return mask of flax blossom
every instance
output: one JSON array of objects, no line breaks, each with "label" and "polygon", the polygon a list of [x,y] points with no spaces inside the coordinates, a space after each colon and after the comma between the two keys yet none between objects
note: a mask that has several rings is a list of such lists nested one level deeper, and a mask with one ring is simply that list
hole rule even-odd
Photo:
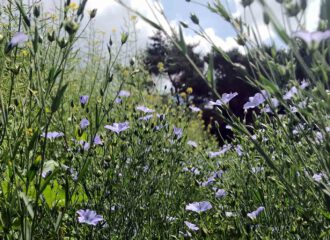
[{"label": "flax blossom", "polygon": [[184,221],[185,225],[191,230],[194,231],[198,231],[199,229],[200,228],[196,225],[187,221]]},{"label": "flax blossom", "polygon": [[152,113],[155,111],[147,107],[143,106],[139,106],[137,107],[136,108],[136,109],[145,113]]},{"label": "flax blossom", "polygon": [[53,140],[53,139],[58,138],[64,136],[64,133],[60,132],[49,132],[46,134],[47,133],[42,133],[41,136],[45,138]]},{"label": "flax blossom", "polygon": [[121,90],[118,94],[118,96],[123,97],[129,97],[130,96],[130,92],[126,90]]},{"label": "flax blossom", "polygon": [[203,202],[194,202],[187,205],[185,209],[190,211],[197,212],[197,213],[204,212],[208,210],[212,209],[212,206],[210,202],[206,201],[201,201]]},{"label": "flax blossom", "polygon": [[89,126],[89,122],[88,119],[85,118],[81,120],[80,124],[80,128],[83,129],[87,128]]},{"label": "flax blossom", "polygon": [[200,108],[193,106],[189,106],[189,107],[192,111],[193,112],[199,112],[202,110]]},{"label": "flax blossom", "polygon": [[178,139],[180,139],[181,138],[183,133],[183,129],[182,128],[178,128],[174,126],[173,131],[173,132],[177,138]]},{"label": "flax blossom", "polygon": [[215,178],[213,177],[214,176],[210,177],[206,180],[208,181],[202,182],[201,186],[205,187],[209,186],[215,182]]},{"label": "flax blossom", "polygon": [[328,30],[323,32],[319,31],[310,32],[302,31],[298,31],[293,33],[293,36],[301,39],[310,47],[316,47],[320,44],[319,43],[330,38],[330,30]]},{"label": "flax blossom", "polygon": [[316,174],[316,173],[311,177],[317,182],[321,182],[323,177],[326,176],[322,173]]},{"label": "flax blossom", "polygon": [[292,98],[294,95],[298,93],[298,91],[296,87],[294,86],[288,91],[287,91],[283,97],[284,100],[288,100]]},{"label": "flax blossom", "polygon": [[25,33],[21,32],[17,32],[17,34],[16,32],[10,41],[7,45],[5,51],[6,53],[10,52],[13,48],[17,46],[21,46],[24,42],[28,41],[29,38],[28,37]]},{"label": "flax blossom", "polygon": [[140,117],[139,120],[147,121],[151,119],[153,116],[153,114],[150,114],[143,117]]},{"label": "flax blossom", "polygon": [[90,147],[90,143],[83,140],[80,140],[79,143],[82,148],[84,151],[88,151]]},{"label": "flax blossom", "polygon": [[242,156],[244,154],[243,149],[241,145],[237,145],[235,148],[235,150],[238,155],[238,156]]},{"label": "flax blossom", "polygon": [[214,101],[210,101],[209,104],[213,106],[221,106],[228,103],[235,97],[239,94],[236,92],[232,93],[232,92],[230,93],[226,93],[222,94],[222,95],[221,99],[218,99],[215,103]]},{"label": "flax blossom", "polygon": [[310,84],[309,85],[309,81],[308,83],[305,79],[303,80],[302,81],[300,85],[300,88],[303,89],[307,88]]},{"label": "flax blossom", "polygon": [[256,210],[252,212],[247,214],[247,215],[250,219],[255,220],[258,215],[266,209],[262,206],[260,207]]},{"label": "flax blossom", "polygon": [[76,212],[79,216],[78,219],[79,223],[86,223],[86,224],[95,226],[101,221],[103,221],[103,217],[101,215],[97,215],[97,213],[96,212],[92,210],[87,209],[85,210],[79,210]]},{"label": "flax blossom", "polygon": [[[276,98],[272,98],[270,99],[271,103],[271,104],[273,108],[277,108],[279,106],[279,102]],[[268,103],[261,111],[262,112],[268,113],[272,113],[273,112],[270,106],[269,105]]]},{"label": "flax blossom", "polygon": [[250,97],[249,96],[249,101],[244,104],[243,109],[248,110],[246,109],[254,108],[265,102],[269,95],[266,91],[262,90],[261,93],[256,93],[254,96]]},{"label": "flax blossom", "polygon": [[221,151],[215,152],[209,152],[209,157],[212,158],[223,154],[230,150],[232,146],[231,144],[225,144],[222,149],[219,150]]},{"label": "flax blossom", "polygon": [[194,141],[189,140],[188,142],[187,140],[187,144],[195,148],[197,148],[198,144]]},{"label": "flax blossom", "polygon": [[227,192],[223,189],[218,189],[215,194],[215,197],[218,198],[222,198],[226,196],[227,194]]},{"label": "flax blossom", "polygon": [[105,125],[104,128],[105,128],[112,131],[117,133],[118,134],[123,131],[127,130],[129,127],[129,122],[123,122],[121,123],[115,123],[112,125]]},{"label": "flax blossom", "polygon": [[101,139],[100,135],[96,134],[94,138],[93,143],[95,145],[103,145],[102,139]]},{"label": "flax blossom", "polygon": [[86,105],[89,99],[89,96],[87,95],[82,95],[81,97],[80,95],[80,99],[79,97],[81,105],[84,106]]}]

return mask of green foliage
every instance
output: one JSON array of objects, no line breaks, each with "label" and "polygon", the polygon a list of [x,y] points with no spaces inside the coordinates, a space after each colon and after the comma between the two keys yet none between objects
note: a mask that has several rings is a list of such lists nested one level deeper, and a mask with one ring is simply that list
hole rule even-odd
[{"label": "green foliage", "polygon": [[[329,185],[330,118],[329,69],[327,58],[328,44],[325,40],[318,48],[310,48],[299,40],[291,38],[286,32],[279,32],[287,41],[291,50],[288,54],[269,48],[249,48],[254,45],[246,38],[247,55],[234,51],[224,54],[216,45],[206,59],[209,63],[209,70],[201,85],[196,79],[203,77],[199,73],[204,62],[194,51],[194,47],[185,44],[183,31],[180,27],[179,37],[173,37],[174,43],[163,41],[160,33],[154,36],[154,44],[148,49],[149,61],[145,67],[139,55],[127,66],[120,61],[123,45],[130,44],[128,37],[135,34],[123,33],[118,42],[110,39],[107,53],[96,43],[97,35],[89,34],[88,44],[93,45],[91,52],[77,51],[77,42],[84,43],[83,18],[87,0],[76,6],[69,1],[56,12],[60,26],[42,13],[42,7],[23,5],[18,1],[5,3],[1,35],[6,36],[0,44],[0,86],[0,239],[184,239],[189,237],[195,239],[329,239],[330,190]],[[218,118],[232,131],[232,139],[219,148],[218,144],[205,128],[201,116],[206,110],[192,110],[191,96],[202,89],[218,88],[231,79],[238,81],[244,79],[257,91],[266,90],[270,96],[252,109],[240,109],[243,117],[238,117],[231,106],[234,101],[215,108]],[[187,85],[176,86],[178,95],[159,95],[145,88],[151,73],[177,74],[183,69],[187,71]],[[13,45],[12,50],[5,54],[10,39],[19,30],[31,38],[22,46]],[[239,27],[218,0],[207,8]],[[92,224],[76,211],[89,209],[94,211],[104,219]],[[208,210],[192,209],[192,203],[206,201],[211,205]],[[33,13],[35,18],[27,20],[27,13]],[[190,61],[195,61],[193,66],[200,69],[191,70]],[[247,7],[253,1],[243,1]],[[221,76],[225,71],[231,78]],[[280,104],[273,104],[275,96]],[[187,222],[195,224],[195,231]],[[275,19],[269,14],[271,24]],[[196,14],[195,24],[200,24]],[[283,31],[279,23],[277,30]],[[178,68],[176,62],[183,62]],[[160,30],[160,26],[150,23]]]}]

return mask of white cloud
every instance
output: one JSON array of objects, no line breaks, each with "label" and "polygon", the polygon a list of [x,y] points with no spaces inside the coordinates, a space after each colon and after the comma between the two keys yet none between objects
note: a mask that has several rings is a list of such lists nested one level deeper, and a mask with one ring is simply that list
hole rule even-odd
[{"label": "white cloud", "polygon": [[[235,48],[238,48],[241,52],[245,52],[243,47],[238,45],[234,37],[228,37],[224,39],[216,35],[215,30],[212,28],[205,28],[205,33],[212,42],[223,50],[226,51],[231,50]],[[198,44],[198,45],[195,49],[196,52],[199,52],[203,54],[210,52],[212,46],[210,42],[204,38],[198,35],[189,35],[185,37],[186,42],[189,44]]]},{"label": "white cloud", "polygon": [[[232,16],[241,17],[255,32],[257,35],[256,25],[260,34],[259,38],[265,43],[271,39],[279,40],[276,37],[276,33],[272,27],[268,28],[265,24],[263,18],[263,13],[264,11],[261,5],[258,1],[254,1],[251,6],[251,11],[248,7],[244,9],[241,4],[241,0],[235,0],[236,9]],[[308,3],[305,15],[303,17],[303,24],[306,30],[310,31],[314,31],[317,27],[319,19],[320,4],[320,0],[314,0],[312,1],[308,1]],[[274,0],[268,0],[266,2],[274,15],[287,32],[294,31],[299,27],[295,18],[290,18],[284,17],[285,20],[283,22],[283,14],[284,10],[279,3]]]}]

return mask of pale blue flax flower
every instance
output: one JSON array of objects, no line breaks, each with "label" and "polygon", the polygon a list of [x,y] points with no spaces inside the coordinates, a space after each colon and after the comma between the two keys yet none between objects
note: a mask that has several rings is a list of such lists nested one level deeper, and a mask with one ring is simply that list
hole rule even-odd
[{"label": "pale blue flax flower", "polygon": [[130,96],[130,92],[126,90],[121,90],[118,94],[118,96],[123,97],[129,97]]},{"label": "pale blue flax flower", "polygon": [[247,214],[247,215],[250,219],[255,220],[258,215],[263,211],[266,209],[262,206],[260,207],[258,207],[258,209],[252,212]]},{"label": "pale blue flax flower", "polygon": [[216,100],[216,102],[212,101],[209,102],[210,105],[217,106],[223,106],[221,105],[229,103],[232,99],[238,95],[238,93],[236,92],[232,93],[232,92],[230,93],[226,93],[222,94],[222,95],[221,99]]},{"label": "pale blue flax flower", "polygon": [[202,110],[200,108],[193,106],[189,106],[189,107],[192,111],[193,112],[199,112]]},{"label": "pale blue flax flower", "polygon": [[87,95],[82,95],[81,97],[80,95],[80,99],[79,97],[81,105],[84,106],[86,105],[89,99],[89,96]]},{"label": "pale blue flax flower", "polygon": [[215,197],[218,198],[222,198],[226,196],[227,194],[227,192],[223,189],[218,189],[215,194]]},{"label": "pale blue flax flower", "polygon": [[292,98],[294,95],[298,93],[298,91],[296,87],[294,85],[290,90],[285,93],[283,97],[284,100],[288,100]]},{"label": "pale blue flax flower", "polygon": [[249,97],[249,101],[244,104],[243,109],[248,110],[246,109],[254,108],[265,102],[265,101],[269,96],[267,92],[263,90],[262,89],[261,93],[257,93],[253,96],[251,97]]},{"label": "pale blue flax flower", "polygon": [[24,42],[28,41],[29,38],[28,37],[25,33],[21,32],[18,32],[14,34],[14,35],[7,45],[5,51],[6,53],[10,52],[13,48],[17,46],[21,46]]},{"label": "pale blue flax flower", "polygon": [[81,120],[80,124],[80,128],[83,129],[87,128],[89,126],[89,122],[88,119],[85,118]]},{"label": "pale blue flax flower", "polygon": [[76,212],[79,216],[78,219],[79,223],[87,223],[85,224],[96,226],[99,222],[104,220],[102,216],[97,214],[96,212],[92,210],[87,209],[85,210],[79,210]]},{"label": "pale blue flax flower", "polygon": [[145,113],[152,113],[155,111],[147,107],[143,106],[139,106],[137,107],[136,108],[136,109]]},{"label": "pale blue flax flower", "polygon": [[188,210],[199,213],[202,212],[204,212],[208,210],[212,209],[212,206],[210,202],[208,201],[203,201],[199,202],[194,202],[187,205],[186,205],[185,209]]},{"label": "pale blue flax flower", "polygon": [[306,31],[297,31],[293,33],[293,36],[301,39],[311,48],[318,48],[316,47],[320,44],[319,43],[330,38],[330,30],[328,30],[323,32],[321,31],[308,32]]},{"label": "pale blue flax flower", "polygon": [[49,139],[54,140],[52,139],[58,138],[64,136],[64,133],[60,132],[49,132],[46,134],[47,133],[42,133],[41,136],[46,138]]},{"label": "pale blue flax flower", "polygon": [[198,144],[194,141],[189,140],[188,142],[187,140],[187,144],[195,148],[197,148]]},{"label": "pale blue flax flower", "polygon": [[182,128],[178,128],[174,126],[173,131],[175,135],[177,138],[178,139],[180,139],[181,138],[183,133],[183,129]]},{"label": "pale blue flax flower", "polygon": [[101,139],[100,135],[96,134],[93,141],[94,145],[103,145],[102,139]]},{"label": "pale blue flax flower", "polygon": [[200,228],[196,225],[187,221],[184,221],[185,225],[191,230],[194,231],[198,231],[199,229]]},{"label": "pale blue flax flower", "polygon": [[120,123],[113,123],[113,125],[105,125],[104,127],[107,129],[117,133],[118,134],[123,131],[127,130],[129,127],[129,122],[124,122]]},{"label": "pale blue flax flower", "polygon": [[139,120],[147,121],[151,119],[153,116],[153,114],[150,114],[139,118]]}]

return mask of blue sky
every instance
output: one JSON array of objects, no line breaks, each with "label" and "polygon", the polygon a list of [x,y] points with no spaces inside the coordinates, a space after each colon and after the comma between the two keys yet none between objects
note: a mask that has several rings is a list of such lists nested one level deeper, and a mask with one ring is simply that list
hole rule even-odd
[{"label": "blue sky", "polygon": [[[200,22],[203,27],[212,40],[225,51],[229,50],[238,46],[235,40],[236,35],[231,26],[220,17],[207,9],[193,2],[197,1],[206,4],[214,0],[192,0],[189,3],[184,0],[121,0],[129,6],[149,18],[155,20],[155,18],[149,6],[153,6],[156,1],[160,1],[165,14],[173,27],[177,26],[179,21],[186,21],[191,27],[193,25],[190,19],[190,14],[194,13],[199,16]],[[95,28],[103,32],[106,39],[110,34],[113,38],[117,33],[117,39],[121,31],[127,31],[127,26],[132,27],[132,22],[129,21],[130,17],[134,14],[118,4],[115,0],[88,0],[87,9],[97,8],[98,12],[93,24]],[[263,10],[257,0],[251,6],[251,11],[254,15],[262,40],[266,42],[276,35],[273,30],[266,27],[263,22]],[[138,47],[145,47],[150,37],[155,33],[155,29],[141,19],[138,19],[135,25]],[[310,0],[308,3],[308,9],[305,21],[307,30],[312,31],[316,29],[316,24],[318,21],[318,16],[320,0]],[[190,31],[185,31],[185,40],[189,43],[199,43],[198,50],[207,53],[210,48],[210,44],[204,39]],[[220,0],[231,12],[235,17],[243,17],[244,10],[240,3],[242,0]],[[274,0],[267,0],[266,3],[269,4],[276,17],[280,19],[281,5]],[[51,3],[59,4],[60,0],[41,0],[48,9]],[[245,17],[244,21],[249,25],[254,25],[252,17],[247,10],[248,14]],[[292,18],[290,22],[292,29],[288,32],[297,30],[297,25]],[[167,22],[161,19],[162,24]],[[156,17],[161,17],[159,12]],[[79,0],[73,0],[71,1],[79,2]],[[112,29],[117,29],[116,33]]]},{"label": "blue sky", "polygon": [[[161,0],[164,7],[164,11],[167,17],[172,20],[176,19],[180,19],[190,24],[190,14],[195,13],[199,18],[201,25],[206,28],[213,28],[218,36],[222,37],[226,37],[235,35],[235,33],[229,24],[222,19],[217,15],[209,11],[209,10],[202,6],[192,2],[188,2],[184,0]],[[229,7],[232,11],[235,11],[235,4],[231,3]]]}]

